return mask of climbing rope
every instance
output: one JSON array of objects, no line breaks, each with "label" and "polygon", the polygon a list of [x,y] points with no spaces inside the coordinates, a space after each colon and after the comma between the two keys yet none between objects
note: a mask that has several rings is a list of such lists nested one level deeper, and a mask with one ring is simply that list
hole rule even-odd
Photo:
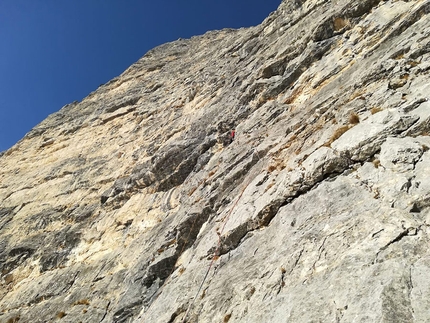
[{"label": "climbing rope", "polygon": [[194,304],[195,301],[200,293],[203,286],[213,265],[215,262],[219,257],[219,255],[221,247],[221,237],[229,218],[231,215],[234,209],[237,205],[243,194],[245,190],[248,186],[250,182],[241,190],[241,192],[239,196],[232,207],[230,209],[227,215],[223,220],[223,225],[221,229],[221,231],[217,231],[218,238],[217,247],[212,258],[208,268],[199,287],[197,292],[194,297],[192,301],[189,305],[186,312],[184,317],[181,322],[185,323],[191,309]]},{"label": "climbing rope", "polygon": [[[181,322],[185,323],[192,308],[205,283],[210,271],[212,268],[215,262],[219,257],[221,246],[221,237],[227,223],[233,211],[237,205],[247,187],[248,187],[252,180],[251,178],[248,183],[244,186],[235,202],[227,214],[223,219],[223,224],[221,230],[217,231],[218,239],[217,246],[213,256],[200,285],[192,301],[188,306],[186,313]],[[151,303],[154,303],[157,298],[161,295],[162,291],[172,277],[173,272],[177,269],[174,265],[171,271],[167,278],[154,297]],[[189,232],[184,244],[183,245],[179,254],[182,255],[187,244],[190,238],[191,233],[194,227],[197,220],[197,216],[192,224]],[[256,152],[259,161],[261,160],[258,152]]]},{"label": "climbing rope", "polygon": [[[168,276],[156,293],[154,296],[154,297],[151,302],[151,304],[155,302],[162,293],[162,292],[164,288],[172,277],[173,272],[178,268],[175,266],[173,266]],[[185,250],[185,248],[188,244],[192,232],[198,219],[196,216],[191,226],[187,236],[181,248],[179,255],[182,255]]]}]

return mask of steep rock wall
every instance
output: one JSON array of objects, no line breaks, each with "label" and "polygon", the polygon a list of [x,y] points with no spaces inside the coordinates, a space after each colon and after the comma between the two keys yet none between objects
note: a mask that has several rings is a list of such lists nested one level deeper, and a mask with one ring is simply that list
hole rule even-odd
[{"label": "steep rock wall", "polygon": [[[154,48],[122,74],[81,100],[66,106],[33,129],[21,141],[0,156],[0,322],[342,322],[426,322],[430,319],[429,244],[430,168],[429,104],[430,34],[430,1],[287,0],[259,26],[247,29],[214,31],[186,40],[180,40]],[[229,133],[234,127],[238,136],[230,144]]]}]

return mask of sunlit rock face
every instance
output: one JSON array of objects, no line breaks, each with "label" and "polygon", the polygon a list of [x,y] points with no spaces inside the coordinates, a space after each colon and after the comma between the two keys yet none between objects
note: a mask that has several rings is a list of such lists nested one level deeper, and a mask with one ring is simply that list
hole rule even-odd
[{"label": "sunlit rock face", "polygon": [[342,322],[428,322],[430,318],[429,242],[430,207],[430,75],[430,1],[286,0],[261,25],[247,29],[214,31],[186,40],[179,40],[153,49],[123,73],[82,100],[66,106],[42,122],[0,157],[0,322]]}]

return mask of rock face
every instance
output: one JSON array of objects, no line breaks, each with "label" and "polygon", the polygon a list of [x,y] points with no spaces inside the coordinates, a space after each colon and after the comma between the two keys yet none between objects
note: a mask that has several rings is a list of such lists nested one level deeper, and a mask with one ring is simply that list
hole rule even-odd
[{"label": "rock face", "polygon": [[[0,322],[430,322],[430,254],[429,250],[430,198],[430,81],[430,0],[403,1],[352,0],[286,0],[260,25],[249,29],[215,31],[187,40],[179,40],[153,49],[123,73],[82,100],[66,106],[42,122],[0,158]],[[228,135],[234,127],[236,136],[232,143]]]}]

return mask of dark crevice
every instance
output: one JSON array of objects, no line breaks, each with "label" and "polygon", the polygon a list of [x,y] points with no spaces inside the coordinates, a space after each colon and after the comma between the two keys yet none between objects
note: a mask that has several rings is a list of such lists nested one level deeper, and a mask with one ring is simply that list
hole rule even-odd
[{"label": "dark crevice", "polygon": [[[333,45],[335,41],[335,37],[330,38],[312,43],[304,42],[301,49],[293,52],[278,59],[262,69],[260,73],[260,79],[254,82],[244,93],[240,100],[240,104],[246,105],[251,101],[261,94],[258,106],[261,106],[264,102],[277,96],[294,83],[309,67],[313,63],[321,59]],[[275,76],[279,77],[279,80],[272,81]]]},{"label": "dark crevice", "polygon": [[118,113],[112,116],[107,117],[102,119],[103,123],[106,123],[130,113],[136,110],[136,107],[131,108],[127,109],[128,110],[121,113]]},{"label": "dark crevice", "polygon": [[[251,232],[268,226],[273,218],[275,217],[279,210],[282,203],[280,199],[271,204],[267,205],[260,211],[254,219],[251,219],[244,223],[240,225],[228,233],[221,237],[221,245],[218,251],[218,256],[223,255],[235,249],[244,241],[247,234]],[[209,252],[209,254],[213,254],[216,249],[212,248]]]},{"label": "dark crevice", "polygon": [[104,314],[99,323],[102,323],[106,317],[108,312],[108,309],[111,303],[111,301],[108,301],[108,303],[105,310]]},{"label": "dark crevice", "polygon": [[347,30],[351,28],[351,23],[356,22],[358,18],[369,13],[371,10],[381,2],[381,0],[369,0],[365,1],[357,1],[355,5],[351,6],[350,5],[339,13],[333,13],[317,27],[313,33],[313,41],[322,41],[343,33]]},{"label": "dark crevice", "polygon": [[[250,159],[246,164],[241,167],[241,169],[229,176],[224,177],[224,179],[221,185],[221,191],[226,192],[231,185],[234,184],[236,185],[237,181],[238,181],[246,176],[249,172],[249,171],[261,158],[258,154],[253,151],[252,150],[252,155]],[[223,174],[227,174],[229,173],[225,173]],[[238,164],[240,163],[235,163]]]},{"label": "dark crevice", "polygon": [[[273,201],[262,209],[255,218],[249,220],[241,224],[221,237],[221,246],[218,251],[218,255],[223,255],[237,248],[246,238],[247,234],[253,231],[269,226],[272,220],[282,207],[292,203],[296,199],[314,189],[324,181],[334,178],[344,173],[353,162],[342,157],[342,159],[334,161],[326,167],[321,170],[321,174],[317,175],[311,176],[312,180],[307,182],[303,180],[303,184],[288,196]],[[209,250],[208,254],[210,255],[215,253],[216,249],[215,246]]]},{"label": "dark crevice", "polygon": [[375,260],[371,263],[374,264],[375,264],[377,260],[380,253],[388,248],[392,245],[401,241],[402,241],[402,239],[408,236],[416,236],[418,233],[420,229],[420,226],[419,228],[409,227],[403,231],[393,239],[384,246],[380,248],[376,255]]},{"label": "dark crevice", "polygon": [[72,250],[80,243],[81,239],[81,233],[77,231],[69,226],[65,226],[63,229],[52,236],[48,236],[49,240],[45,240],[45,247],[42,252],[40,258],[40,271],[41,273],[63,267],[65,266],[68,260],[68,257]]},{"label": "dark crevice", "polygon": [[380,234],[380,233],[384,231],[384,229],[382,229],[378,230],[378,231],[373,233],[372,236],[372,238],[374,238]]},{"label": "dark crevice", "polygon": [[291,274],[296,267],[304,251],[304,249],[301,249],[298,256],[297,257],[294,264],[293,265],[289,273],[289,275]]},{"label": "dark crevice", "polygon": [[179,255],[175,254],[169,257],[166,257],[148,267],[147,273],[145,277],[142,281],[142,284],[148,288],[150,288],[158,279],[161,285],[164,280],[169,276],[172,271],[173,266],[174,267]]},{"label": "dark crevice", "polygon": [[140,97],[135,97],[127,99],[128,98],[126,98],[117,104],[115,104],[111,106],[106,108],[104,112],[106,113],[110,113],[115,111],[119,109],[127,106],[131,106],[136,104],[140,99]]},{"label": "dark crevice", "polygon": [[0,258],[0,276],[4,276],[8,274],[21,265],[26,260],[34,254],[36,250],[33,248],[27,246],[23,246],[21,247],[17,247],[9,251],[9,252],[7,256],[8,261],[2,261]]},{"label": "dark crevice", "polygon": [[281,271],[281,276],[279,282],[278,291],[277,289],[276,295],[278,295],[281,291],[284,286],[285,288],[285,280],[284,282],[285,276],[285,269],[282,268]]},{"label": "dark crevice", "polygon": [[4,208],[0,208],[0,231],[12,220],[15,214],[14,209],[15,211],[15,207],[8,207]]},{"label": "dark crevice", "polygon": [[349,5],[347,9],[346,8],[345,14],[347,17],[356,18],[360,17],[368,13],[382,1],[380,0],[368,0],[366,1],[357,1],[355,5],[351,7]]},{"label": "dark crevice", "polygon": [[233,161],[228,161],[222,173],[214,175],[211,182],[213,182],[220,178],[224,178],[226,174],[230,173],[234,168],[240,164],[245,160],[251,156],[254,152],[254,150],[252,150],[245,153],[245,154],[238,159]]},{"label": "dark crevice", "polygon": [[116,180],[113,185],[102,194],[100,198],[101,204],[109,206],[115,209],[119,208],[127,201],[128,201],[135,192],[146,187],[153,186],[156,192],[167,191],[182,184],[194,169],[199,161],[199,157],[206,153],[212,147],[216,144],[216,139],[208,139],[199,145],[199,138],[188,144],[167,146],[159,150],[157,155],[153,157],[151,161],[136,166],[133,170],[131,175]]},{"label": "dark crevice", "polygon": [[42,296],[36,295],[36,297],[25,305],[30,306],[36,305],[44,301],[46,301],[56,296],[57,295],[51,294],[46,294]]},{"label": "dark crevice", "polygon": [[410,213],[420,213],[421,211],[421,210],[417,204],[418,203],[413,203],[413,205],[411,209],[410,208]]},{"label": "dark crevice", "polygon": [[186,304],[182,306],[177,309],[171,316],[168,322],[166,323],[173,323],[177,317],[181,315],[181,314],[186,312],[186,308],[189,306]]},{"label": "dark crevice", "polygon": [[256,185],[257,187],[262,185],[263,184],[268,180],[269,176],[267,173]]},{"label": "dark crevice", "polygon": [[77,271],[73,278],[69,283],[69,289],[74,285],[76,281],[78,276],[80,273],[80,271]]},{"label": "dark crevice", "polygon": [[140,310],[142,303],[142,301],[137,301],[127,306],[122,308],[114,313],[113,316],[113,322],[118,323],[126,323],[130,321],[129,319],[137,315]]},{"label": "dark crevice", "polygon": [[[310,10],[306,11],[302,14],[297,17],[296,19],[292,20],[288,23],[288,27],[293,26],[294,26],[299,23],[299,22],[305,20],[303,19],[307,17],[310,15],[315,12],[317,12],[317,9],[325,4],[325,2],[320,2],[313,6]],[[302,6],[305,1],[303,0],[299,1],[296,1],[291,3],[296,5],[296,7],[295,9]]]},{"label": "dark crevice", "polygon": [[409,193],[409,191],[412,186],[412,179],[414,178],[409,178],[406,183],[405,183],[401,186],[400,191],[405,191],[403,192]]},{"label": "dark crevice", "polygon": [[419,197],[414,203],[410,211],[412,213],[419,213],[430,206],[430,195],[427,195]]},{"label": "dark crevice", "polygon": [[297,81],[304,72],[315,62],[319,60],[329,51],[333,44],[335,40],[334,38],[318,41],[308,47],[302,55],[302,59],[297,63],[287,67],[285,69],[282,80],[276,84],[268,86],[264,84],[265,92],[264,90],[263,98],[267,99],[275,97],[289,87],[296,81]]},{"label": "dark crevice", "polygon": [[409,58],[414,60],[430,52],[430,42],[427,42],[426,44],[421,47],[418,48],[413,50],[409,55]]},{"label": "dark crevice", "polygon": [[153,261],[147,267],[146,272],[141,280],[142,284],[149,290],[154,291],[142,301],[146,307],[151,304],[161,293],[162,287],[168,277],[174,272],[177,260],[182,254],[194,244],[202,226],[208,219],[213,210],[209,207],[205,207],[201,212],[191,214],[166,236],[167,242],[158,249]]}]

